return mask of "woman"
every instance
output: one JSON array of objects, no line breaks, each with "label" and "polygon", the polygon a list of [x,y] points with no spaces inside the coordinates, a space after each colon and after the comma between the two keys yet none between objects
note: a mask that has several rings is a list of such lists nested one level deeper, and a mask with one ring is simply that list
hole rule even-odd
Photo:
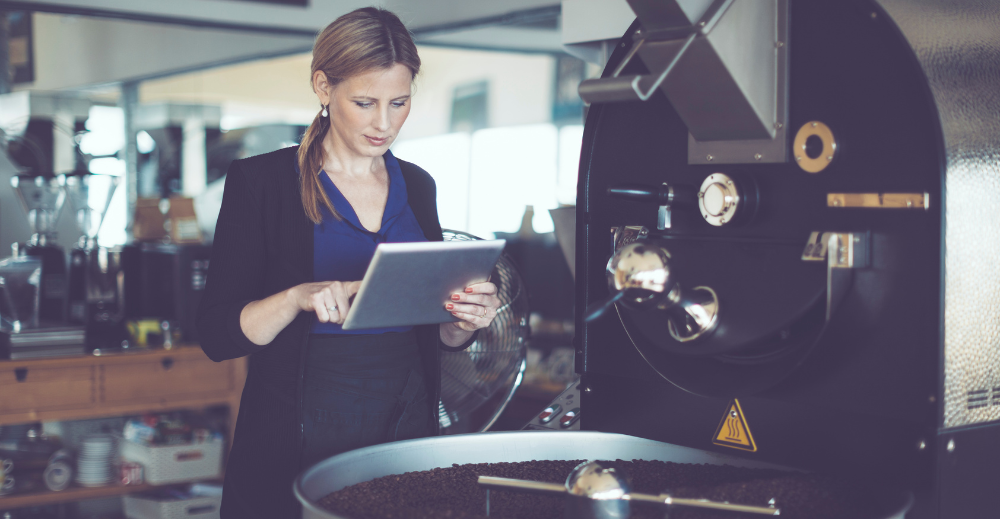
[{"label": "woman", "polygon": [[301,514],[291,491],[293,479],[302,469],[333,454],[366,445],[436,434],[440,375],[438,355],[442,349],[464,349],[495,316],[499,303],[493,283],[471,285],[445,305],[461,321],[437,325],[383,329],[348,335],[340,328],[378,242],[441,240],[433,179],[419,167],[394,158],[388,150],[410,110],[411,84],[421,65],[411,36],[396,16],[379,8],[363,8],[338,18],[319,35],[313,48],[312,85],[323,108],[305,133],[301,146],[233,162],[230,168],[215,236],[209,276],[198,319],[199,335],[204,352],[216,362],[250,354],[249,369],[224,484],[222,516],[229,518],[293,518]]}]

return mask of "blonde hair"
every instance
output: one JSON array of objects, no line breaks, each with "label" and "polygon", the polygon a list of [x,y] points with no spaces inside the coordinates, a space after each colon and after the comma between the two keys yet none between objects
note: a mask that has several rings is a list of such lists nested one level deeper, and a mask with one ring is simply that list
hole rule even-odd
[{"label": "blonde hair", "polygon": [[[377,69],[387,69],[398,63],[407,66],[415,78],[421,64],[412,36],[397,16],[388,10],[375,7],[365,7],[339,17],[321,32],[314,43],[310,79],[319,71],[324,72],[330,84],[334,86],[350,77]],[[324,159],[323,140],[330,126],[329,117],[323,117],[320,110],[305,132],[298,152],[299,178],[302,201],[307,217],[316,224],[322,221],[321,205],[326,207],[337,220],[342,219],[323,189],[319,175]]]}]

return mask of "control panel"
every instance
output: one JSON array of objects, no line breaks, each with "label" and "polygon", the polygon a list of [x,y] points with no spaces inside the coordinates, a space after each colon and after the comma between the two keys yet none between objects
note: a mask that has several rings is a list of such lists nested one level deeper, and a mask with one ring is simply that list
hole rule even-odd
[{"label": "control panel", "polygon": [[580,430],[580,378],[576,379],[546,407],[522,428],[522,430]]}]

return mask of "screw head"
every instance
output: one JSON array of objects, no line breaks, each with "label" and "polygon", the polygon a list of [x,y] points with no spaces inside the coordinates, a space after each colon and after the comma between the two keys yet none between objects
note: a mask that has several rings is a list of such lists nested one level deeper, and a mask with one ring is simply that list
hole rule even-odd
[{"label": "screw head", "polygon": [[779,122],[776,122],[774,125],[775,129],[777,129],[779,130],[783,128],[783,123]]},{"label": "screw head", "polygon": [[757,152],[754,156],[754,159],[758,161],[760,161],[762,158],[763,157],[762,154],[758,153]]},{"label": "screw head", "polygon": [[714,156],[710,154],[705,158],[709,161],[710,161],[714,160]]},{"label": "screw head", "polygon": [[919,451],[925,451],[927,446],[925,440],[922,439],[918,441],[917,446],[917,450]]},{"label": "screw head", "polygon": [[947,444],[946,448],[949,453],[954,452],[955,448],[955,444],[954,439],[950,439]]}]

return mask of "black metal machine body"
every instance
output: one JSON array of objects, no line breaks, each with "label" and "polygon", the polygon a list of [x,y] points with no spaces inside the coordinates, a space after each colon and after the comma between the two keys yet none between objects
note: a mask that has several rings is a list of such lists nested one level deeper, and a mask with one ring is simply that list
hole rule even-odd
[{"label": "black metal machine body", "polygon": [[[582,429],[620,433],[852,477],[912,491],[917,498],[909,518],[991,517],[996,513],[991,491],[1000,481],[1000,422],[1000,309],[996,296],[1000,289],[1000,227],[988,208],[1000,174],[1000,5],[985,1],[827,0],[759,2],[773,4],[774,102],[758,124],[733,99],[731,83],[753,91],[742,78],[769,73],[700,45],[728,22],[720,10],[746,9],[758,0],[705,2],[705,18],[691,17],[691,30],[654,26],[669,15],[654,8],[689,7],[700,2],[628,0],[639,17],[612,54],[602,80],[580,88],[591,100],[581,157],[577,215],[577,372],[582,374]],[[661,251],[672,284],[665,287],[667,303],[639,305],[650,293],[628,292],[605,316],[585,322],[583,309],[625,289],[610,272],[609,259],[633,239],[644,246],[627,254]],[[694,336],[680,330],[705,308],[690,295],[711,288],[713,324]],[[700,74],[721,61],[735,79]],[[723,425],[738,417],[741,436],[727,441]],[[689,312],[668,320],[673,303]],[[739,128],[726,132],[727,113]]]},{"label": "black metal machine body", "polygon": [[123,257],[125,277],[130,280],[126,290],[125,300],[129,301],[126,316],[131,319],[153,318],[168,321],[180,332],[182,340],[191,343],[197,340],[195,325],[197,313],[205,285],[211,253],[211,245],[195,244],[178,245],[174,244],[137,244],[124,246]]}]

